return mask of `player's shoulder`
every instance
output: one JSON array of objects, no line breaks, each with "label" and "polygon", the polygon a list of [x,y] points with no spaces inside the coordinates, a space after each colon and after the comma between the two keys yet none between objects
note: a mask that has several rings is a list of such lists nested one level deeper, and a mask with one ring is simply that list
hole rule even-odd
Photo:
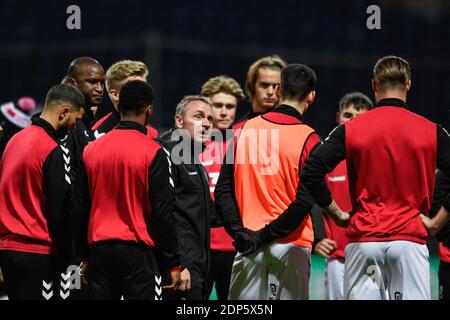
[{"label": "player's shoulder", "polygon": [[107,114],[101,118],[96,122],[95,123],[92,127],[91,130],[94,130],[92,131],[99,129],[99,128],[112,114],[112,112],[111,112]]}]

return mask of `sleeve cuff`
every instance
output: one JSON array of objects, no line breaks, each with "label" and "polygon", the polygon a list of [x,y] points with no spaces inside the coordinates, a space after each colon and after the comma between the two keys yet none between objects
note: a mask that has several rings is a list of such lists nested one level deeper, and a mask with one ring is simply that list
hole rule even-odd
[{"label": "sleeve cuff", "polygon": [[321,207],[321,208],[325,208],[329,206],[332,202],[332,198],[331,198],[330,194],[325,194],[327,195],[323,195],[318,199],[317,200],[317,205]]}]

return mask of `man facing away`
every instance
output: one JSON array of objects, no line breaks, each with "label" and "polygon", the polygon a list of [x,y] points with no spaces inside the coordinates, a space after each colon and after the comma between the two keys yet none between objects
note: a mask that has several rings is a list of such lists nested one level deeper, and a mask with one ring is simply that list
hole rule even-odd
[{"label": "man facing away", "polygon": [[167,289],[176,289],[179,283],[180,271],[180,259],[177,253],[178,243],[174,226],[172,209],[173,199],[173,187],[169,160],[161,147],[147,136],[146,124],[150,115],[150,110],[153,99],[153,90],[145,81],[133,80],[122,86],[118,109],[122,118],[117,127],[85,148],[79,178],[76,185],[76,210],[78,235],[76,238],[78,254],[84,259],[84,269],[88,269],[87,276],[89,294],[92,299],[134,299],[143,299],[148,300],[161,299],[162,281],[153,251],[156,241],[166,255],[169,266],[171,283]]},{"label": "man facing away", "polygon": [[440,229],[448,219],[448,212],[443,206],[431,220],[421,214],[429,211],[432,202],[436,168],[440,168],[447,177],[450,173],[450,138],[442,127],[408,110],[406,103],[407,94],[411,87],[411,71],[408,62],[398,56],[386,56],[377,61],[374,68],[372,83],[376,101],[375,108],[337,127],[318,150],[307,162],[302,174],[302,180],[319,206],[332,208],[336,215],[348,219],[349,215],[341,210],[335,203],[326,187],[321,184],[326,174],[343,160],[347,160],[348,177],[353,209],[347,232],[350,241],[345,250],[344,299],[418,299],[423,300],[430,299],[430,276],[429,255],[426,243],[428,234]]},{"label": "man facing away", "polygon": [[[303,115],[314,101],[315,96],[316,74],[307,65],[292,64],[285,67],[281,73],[281,86],[276,90],[281,104],[272,111],[249,120],[243,125],[238,136],[234,154],[234,163],[223,164],[215,194],[218,211],[223,213],[226,229],[235,240],[234,244],[239,251],[233,265],[229,296],[230,299],[307,299],[309,295],[310,256],[313,239],[313,231],[311,218],[309,214],[310,207],[305,205],[302,199],[291,205],[295,197],[300,174],[306,160],[320,143],[320,139],[313,129],[303,122]],[[301,221],[295,226],[295,221]]]}]

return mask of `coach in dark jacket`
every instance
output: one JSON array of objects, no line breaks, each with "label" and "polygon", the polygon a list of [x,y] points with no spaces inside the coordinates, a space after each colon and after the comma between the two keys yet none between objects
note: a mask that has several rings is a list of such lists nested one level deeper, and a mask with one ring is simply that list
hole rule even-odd
[{"label": "coach in dark jacket", "polygon": [[175,128],[161,135],[160,143],[170,155],[172,162],[175,192],[174,214],[177,225],[177,230],[179,238],[180,252],[182,259],[181,285],[180,290],[184,292],[183,296],[189,300],[198,300],[205,299],[206,276],[209,264],[210,244],[209,230],[214,210],[210,196],[208,174],[197,157],[203,150],[203,144],[209,139],[209,132],[212,127],[213,116],[209,99],[199,96],[187,96],[177,106],[175,118]]}]

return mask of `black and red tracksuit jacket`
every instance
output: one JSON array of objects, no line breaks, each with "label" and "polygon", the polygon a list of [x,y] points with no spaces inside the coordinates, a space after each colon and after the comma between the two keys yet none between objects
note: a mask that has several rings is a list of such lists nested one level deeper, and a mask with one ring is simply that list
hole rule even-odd
[{"label": "black and red tracksuit jacket", "polygon": [[77,233],[75,237],[77,255],[85,259],[88,254],[88,247],[95,243],[106,241],[123,241],[144,244],[150,247],[154,247],[156,242],[161,247],[171,263],[171,267],[176,267],[180,265],[180,259],[177,253],[178,245],[173,218],[173,184],[169,159],[159,144],[146,136],[147,130],[144,126],[132,121],[121,121],[115,129],[91,143],[85,148],[75,186],[75,221]]},{"label": "black and red tracksuit jacket", "polygon": [[8,250],[42,254],[52,254],[61,253],[67,249],[70,255],[71,241],[69,223],[70,194],[71,190],[69,150],[59,144],[59,137],[51,125],[42,118],[34,118],[31,126],[17,133],[9,142],[6,148],[0,164],[0,250]]},{"label": "black and red tracksuit jacket", "polygon": [[[402,240],[425,244],[428,236],[419,214],[429,212],[432,202],[436,168],[440,168],[445,175],[450,176],[450,139],[447,132],[440,126],[408,110],[405,102],[397,99],[383,99],[378,102],[375,108],[336,128],[317,151],[307,162],[302,174],[302,180],[320,206],[325,207],[332,203],[328,189],[319,185],[326,173],[330,172],[339,162],[346,159],[353,212],[347,232],[350,242],[372,242]],[[444,196],[448,199],[448,194]]]}]

